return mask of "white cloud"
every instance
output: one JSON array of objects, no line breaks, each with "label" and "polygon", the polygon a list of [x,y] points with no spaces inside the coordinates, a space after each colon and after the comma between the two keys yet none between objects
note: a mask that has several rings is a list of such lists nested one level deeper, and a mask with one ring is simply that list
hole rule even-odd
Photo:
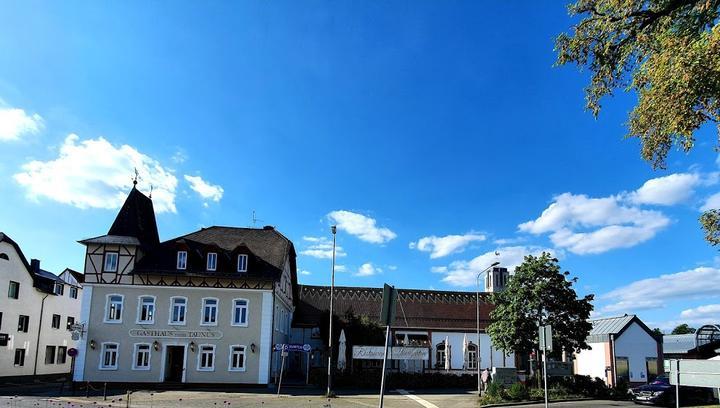
[{"label": "white cloud", "polygon": [[703,319],[708,319],[717,322],[720,315],[720,304],[710,304],[708,305],[704,305],[694,308],[683,310],[680,314],[682,318],[689,319],[695,321]]},{"label": "white cloud", "polygon": [[337,264],[335,266],[335,271],[338,272],[345,272],[347,271],[347,267],[345,265],[341,265]]},{"label": "white cloud", "polygon": [[555,197],[554,201],[535,221],[529,221],[519,225],[520,231],[536,234],[549,233],[551,241],[557,246],[578,254],[600,253],[619,248],[631,247],[650,239],[669,224],[670,220],[662,212],[641,209],[637,207],[624,205],[619,196],[614,196],[599,198],[591,198],[585,195],[575,195],[568,192]]},{"label": "white cloud", "polygon": [[633,312],[637,310],[661,308],[670,301],[680,299],[689,299],[705,297],[720,297],[720,269],[709,267],[699,267],[697,268],[672,274],[662,275],[658,277],[639,280],[611,291],[600,297],[604,302],[612,302],[604,307],[602,311],[613,312],[621,311],[626,312]]},{"label": "white cloud", "polygon": [[44,127],[44,120],[40,115],[36,114],[31,115],[27,113],[22,109],[14,108],[0,107],[0,141],[12,141],[19,140],[23,135],[35,134],[39,133]]},{"label": "white cloud", "polygon": [[702,182],[699,174],[695,173],[675,173],[667,176],[651,179],[645,182],[640,188],[633,192],[628,194],[628,200],[634,204],[669,205],[674,205],[684,201],[693,195],[695,187]]},{"label": "white cloud", "polygon": [[533,246],[512,246],[499,248],[496,255],[495,251],[487,252],[470,260],[456,261],[451,263],[447,266],[438,266],[431,268],[432,272],[445,274],[442,281],[454,286],[467,287],[475,287],[477,283],[476,279],[478,274],[483,271],[496,261],[500,262],[499,266],[507,268],[511,271],[514,271],[515,267],[522,263],[526,255],[533,255],[538,256],[543,252],[548,252],[556,256],[560,255],[557,251],[552,249]]},{"label": "white cloud", "polygon": [[184,175],[185,180],[190,184],[190,188],[198,194],[201,198],[214,201],[219,202],[223,195],[224,189],[219,185],[215,185],[211,184],[204,180],[199,176]]},{"label": "white cloud", "polygon": [[382,272],[381,268],[375,266],[368,262],[369,263],[365,263],[360,267],[355,275],[361,277],[372,276]]},{"label": "white cloud", "polygon": [[22,171],[14,175],[14,179],[26,189],[27,196],[34,200],[43,197],[80,208],[97,208],[114,209],[120,207],[124,201],[131,185],[131,180],[135,167],[140,174],[141,180],[140,185],[147,193],[153,187],[152,195],[155,212],[176,212],[175,195],[178,180],[170,171],[163,168],[159,162],[128,145],[116,147],[103,138],[80,140],[77,135],[71,134],[65,140],[56,159],[44,162],[35,160],[22,165]]},{"label": "white cloud", "polygon": [[449,235],[441,237],[433,236],[424,237],[415,242],[411,242],[409,245],[410,248],[425,252],[430,252],[430,259],[440,258],[455,253],[463,252],[465,248],[473,242],[484,241],[487,236],[471,232],[463,235]]},{"label": "white cloud", "polygon": [[387,268],[388,269],[392,271],[394,271],[398,269],[399,268],[395,265],[388,265]]},{"label": "white cloud", "polygon": [[328,214],[328,219],[337,225],[338,229],[367,242],[379,244],[385,243],[393,239],[397,236],[393,231],[385,227],[378,227],[376,220],[361,214],[339,209]]},{"label": "white cloud", "polygon": [[302,275],[306,275],[304,276],[311,275],[311,272],[306,270],[301,270],[300,273]]},{"label": "white cloud", "polygon": [[[325,237],[316,237],[304,236],[303,240],[311,243],[308,247],[300,252],[300,254],[321,259],[332,259],[332,241],[331,241]],[[336,258],[346,256],[346,254],[341,246],[336,245],[335,252]],[[337,264],[336,269],[337,271]]]},{"label": "white cloud", "polygon": [[184,149],[180,148],[177,148],[175,152],[171,158],[172,161],[177,164],[181,164],[188,160],[188,156]]},{"label": "white cloud", "polygon": [[720,209],[720,193],[716,193],[706,198],[705,203],[701,206],[700,210],[704,212],[704,211],[708,211],[714,209]]}]

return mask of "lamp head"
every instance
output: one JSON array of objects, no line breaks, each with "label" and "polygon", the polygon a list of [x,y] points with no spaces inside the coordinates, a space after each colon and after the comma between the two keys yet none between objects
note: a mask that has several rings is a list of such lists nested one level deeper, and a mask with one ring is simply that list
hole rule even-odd
[{"label": "lamp head", "polygon": [[331,231],[333,235],[336,234],[337,228],[337,226],[336,225],[332,225],[331,227]]}]

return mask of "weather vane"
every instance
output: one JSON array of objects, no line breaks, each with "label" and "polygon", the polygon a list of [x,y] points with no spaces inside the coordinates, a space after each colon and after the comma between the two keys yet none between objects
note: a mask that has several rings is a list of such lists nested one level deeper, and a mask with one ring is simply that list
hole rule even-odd
[{"label": "weather vane", "polygon": [[139,173],[137,169],[138,168],[134,168],[134,175],[133,182],[133,186],[136,186],[138,182],[141,178],[139,177]]}]

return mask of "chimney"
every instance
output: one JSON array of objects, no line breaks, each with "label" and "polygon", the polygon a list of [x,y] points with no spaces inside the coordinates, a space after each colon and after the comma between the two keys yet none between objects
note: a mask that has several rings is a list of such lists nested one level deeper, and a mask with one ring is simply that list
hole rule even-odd
[{"label": "chimney", "polygon": [[31,271],[36,274],[39,273],[40,269],[40,260],[36,259],[31,259]]},{"label": "chimney", "polygon": [[274,227],[270,225],[267,225],[263,227],[263,230],[274,230]]}]

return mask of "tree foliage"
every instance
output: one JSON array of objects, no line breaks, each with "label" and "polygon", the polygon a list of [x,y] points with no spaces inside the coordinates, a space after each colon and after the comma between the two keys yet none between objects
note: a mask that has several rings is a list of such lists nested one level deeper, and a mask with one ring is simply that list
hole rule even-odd
[{"label": "tree foliage", "polygon": [[[572,33],[561,33],[556,40],[557,65],[573,64],[591,71],[591,79],[586,91],[587,108],[597,116],[601,108],[600,99],[618,89],[633,90],[638,96],[637,104],[629,115],[627,137],[638,138],[641,143],[641,156],[655,168],[664,168],[669,150],[675,146],[688,153],[695,144],[694,134],[703,124],[714,123],[720,135],[720,0],[578,0],[569,6],[569,13],[581,20],[572,27]],[[720,243],[720,215],[716,212],[703,215],[701,222],[709,242],[715,245]]]},{"label": "tree foliage", "polygon": [[672,330],[671,334],[673,335],[688,334],[692,334],[696,332],[695,328],[691,327],[687,324],[680,324]]},{"label": "tree foliage", "polygon": [[505,290],[494,294],[492,300],[496,307],[491,313],[491,321],[488,331],[496,348],[522,353],[528,353],[537,348],[536,344],[539,325],[552,324],[554,348],[577,352],[589,348],[585,340],[593,325],[587,321],[593,308],[591,303],[594,297],[592,294],[579,299],[573,287],[578,278],[566,279],[570,272],[561,272],[558,260],[547,253],[543,253],[540,257],[526,256],[523,263],[517,267]]}]

